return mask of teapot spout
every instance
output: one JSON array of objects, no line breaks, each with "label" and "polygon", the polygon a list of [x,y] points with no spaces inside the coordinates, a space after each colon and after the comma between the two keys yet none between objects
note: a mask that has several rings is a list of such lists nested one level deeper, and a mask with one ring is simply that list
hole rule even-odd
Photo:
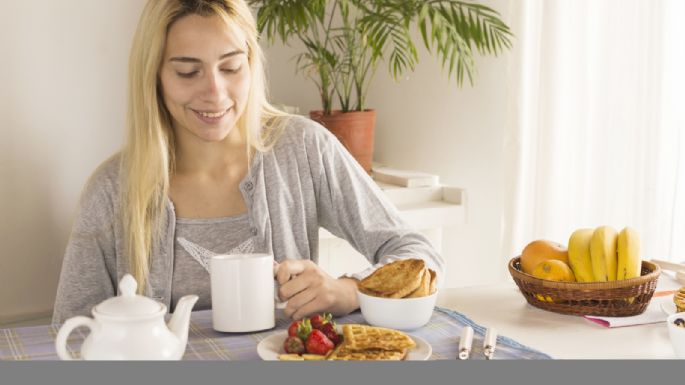
[{"label": "teapot spout", "polygon": [[197,295],[188,295],[181,298],[177,303],[173,314],[167,325],[169,329],[179,340],[184,350],[187,342],[190,319],[192,308],[199,298]]}]

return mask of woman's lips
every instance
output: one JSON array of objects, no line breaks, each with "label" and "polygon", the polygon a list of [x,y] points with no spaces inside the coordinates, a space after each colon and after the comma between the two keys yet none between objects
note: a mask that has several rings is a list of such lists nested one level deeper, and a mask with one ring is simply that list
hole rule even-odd
[{"label": "woman's lips", "polygon": [[200,111],[191,109],[198,118],[198,119],[207,124],[216,124],[220,122],[227,114],[231,108],[225,110],[220,112]]}]

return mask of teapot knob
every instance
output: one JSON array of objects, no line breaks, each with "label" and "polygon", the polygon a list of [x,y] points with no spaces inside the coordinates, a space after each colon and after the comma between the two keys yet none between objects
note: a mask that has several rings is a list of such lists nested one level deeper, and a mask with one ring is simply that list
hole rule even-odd
[{"label": "teapot knob", "polygon": [[131,297],[136,295],[137,283],[134,277],[130,274],[126,274],[121,280],[119,284],[119,290],[121,294],[126,297]]}]

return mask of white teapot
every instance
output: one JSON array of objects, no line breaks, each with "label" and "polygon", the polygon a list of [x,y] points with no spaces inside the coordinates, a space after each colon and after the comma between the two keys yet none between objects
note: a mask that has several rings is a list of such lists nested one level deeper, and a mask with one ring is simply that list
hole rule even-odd
[{"label": "white teapot", "polygon": [[119,283],[119,291],[121,295],[110,298],[95,306],[92,311],[94,318],[79,316],[68,319],[59,330],[55,342],[58,355],[62,360],[71,360],[75,358],[66,350],[67,337],[76,327],[85,326],[90,329],[90,333],[81,346],[81,357],[86,360],[180,360],[185,352],[187,341],[191,310],[198,299],[198,295],[188,295],[181,298],[178,302],[172,317],[167,325],[164,319],[167,310],[166,306],[150,298],[136,294],[137,282],[130,274],[126,274]]}]

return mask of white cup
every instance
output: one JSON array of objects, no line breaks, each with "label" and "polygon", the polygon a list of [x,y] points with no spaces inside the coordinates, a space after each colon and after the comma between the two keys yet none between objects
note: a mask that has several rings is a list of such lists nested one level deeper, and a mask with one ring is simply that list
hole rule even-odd
[{"label": "white cup", "polygon": [[281,308],[283,304],[277,303],[275,292],[274,267],[274,259],[272,254],[236,254],[213,256],[210,260],[210,273],[213,329],[223,332],[249,332],[270,329],[275,326],[275,307]]}]

